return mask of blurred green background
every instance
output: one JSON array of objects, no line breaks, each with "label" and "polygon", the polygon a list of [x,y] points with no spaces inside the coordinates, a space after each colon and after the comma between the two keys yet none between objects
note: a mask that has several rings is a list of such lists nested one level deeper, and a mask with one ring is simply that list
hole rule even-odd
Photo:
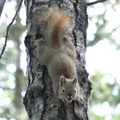
[{"label": "blurred green background", "polygon": [[[120,0],[107,0],[109,1],[93,5],[88,7],[89,24],[87,32],[87,40],[86,63],[86,67],[89,74],[89,78],[92,83],[93,90],[92,88],[91,96],[89,102],[89,114],[91,120],[120,120],[120,62]],[[2,59],[0,59],[0,120],[28,120],[27,115],[23,103],[23,99],[27,87],[26,70],[26,56],[24,42],[25,33],[26,15],[24,3],[21,8],[19,16],[12,26],[10,30],[9,36],[6,49]],[[16,10],[17,4],[16,0],[8,0],[5,4],[2,14],[0,18],[0,53],[4,44],[4,38],[6,31],[6,27],[11,21],[14,15]],[[90,2],[94,0],[89,0]]]}]

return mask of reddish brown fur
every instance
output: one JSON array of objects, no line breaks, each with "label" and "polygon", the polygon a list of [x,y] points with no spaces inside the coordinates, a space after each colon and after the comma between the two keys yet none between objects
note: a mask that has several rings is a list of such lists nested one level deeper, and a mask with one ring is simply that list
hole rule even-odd
[{"label": "reddish brown fur", "polygon": [[[71,42],[72,38],[69,35],[70,32],[71,34],[71,28],[73,31],[73,25],[71,25],[71,18],[63,11],[58,10],[60,9],[53,8],[55,9],[50,9],[42,14],[41,15],[39,18],[38,23],[39,28],[40,26],[41,31],[40,31],[44,36],[47,44],[43,44],[41,41],[41,38],[40,40],[36,42],[37,48],[37,55],[40,62],[48,68],[48,71],[53,83],[53,90],[55,95],[60,99],[67,102],[72,102],[72,100],[80,100],[80,88],[77,79],[77,73],[75,63],[74,64],[76,57],[76,52],[75,47],[72,41]],[[63,93],[62,91],[64,91],[64,95]],[[71,94],[72,96],[68,95]],[[71,98],[70,100],[68,99]],[[76,89],[76,93],[75,91]]]},{"label": "reddish brown fur", "polygon": [[60,34],[62,31],[60,30],[64,30],[67,22],[71,21],[70,20],[69,16],[62,12],[56,12],[58,13],[53,13],[53,19],[54,17],[58,19],[55,19],[52,33],[52,45],[54,45],[54,47],[58,47],[56,46],[60,47],[60,39],[59,41]]}]

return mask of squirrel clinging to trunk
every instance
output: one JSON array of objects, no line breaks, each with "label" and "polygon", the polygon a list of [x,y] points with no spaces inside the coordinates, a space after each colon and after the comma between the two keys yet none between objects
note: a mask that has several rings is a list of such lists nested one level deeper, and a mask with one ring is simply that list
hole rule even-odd
[{"label": "squirrel clinging to trunk", "polygon": [[40,39],[36,40],[37,52],[37,56],[41,64],[44,65],[48,68],[48,71],[53,83],[53,89],[54,93],[57,98],[62,100],[65,102],[69,103],[73,101],[73,100],[77,100],[80,101],[80,89],[77,76],[76,65],[75,67],[76,52],[75,47],[73,43],[73,38],[72,33],[74,28],[74,24],[71,18],[66,12],[61,10],[57,8],[50,8],[42,13],[38,18],[38,25],[39,31],[43,38],[44,38],[44,42]]}]

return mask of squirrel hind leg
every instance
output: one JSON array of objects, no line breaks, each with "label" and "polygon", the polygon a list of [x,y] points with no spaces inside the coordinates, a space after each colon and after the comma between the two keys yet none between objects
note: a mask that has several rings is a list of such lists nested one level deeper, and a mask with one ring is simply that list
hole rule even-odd
[{"label": "squirrel hind leg", "polygon": [[71,38],[72,37],[68,37],[66,35],[63,39],[64,47],[65,50],[64,50],[69,57],[73,60],[77,59],[76,58],[76,50]]}]

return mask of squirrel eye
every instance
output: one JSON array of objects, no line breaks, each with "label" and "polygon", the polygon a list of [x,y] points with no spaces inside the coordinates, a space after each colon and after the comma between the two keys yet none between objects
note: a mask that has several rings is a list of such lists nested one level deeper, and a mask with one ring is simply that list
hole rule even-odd
[{"label": "squirrel eye", "polygon": [[76,89],[74,92],[76,93]]},{"label": "squirrel eye", "polygon": [[64,93],[65,90],[63,88],[62,92]]}]

